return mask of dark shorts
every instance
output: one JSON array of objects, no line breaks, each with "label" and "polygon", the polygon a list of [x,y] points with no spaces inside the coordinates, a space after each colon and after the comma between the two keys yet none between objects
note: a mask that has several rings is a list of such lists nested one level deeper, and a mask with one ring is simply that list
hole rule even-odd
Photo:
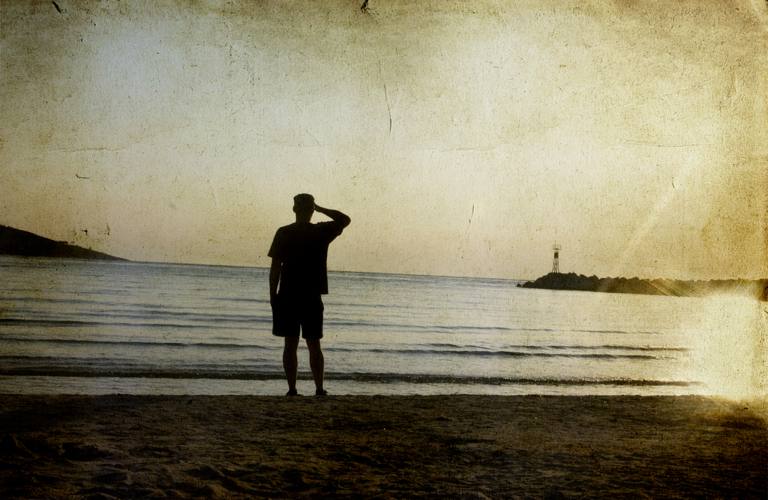
[{"label": "dark shorts", "polygon": [[275,306],[273,308],[273,335],[281,337],[299,337],[300,330],[304,339],[317,340],[323,338],[323,316],[324,306],[320,296],[299,298],[278,295]]}]

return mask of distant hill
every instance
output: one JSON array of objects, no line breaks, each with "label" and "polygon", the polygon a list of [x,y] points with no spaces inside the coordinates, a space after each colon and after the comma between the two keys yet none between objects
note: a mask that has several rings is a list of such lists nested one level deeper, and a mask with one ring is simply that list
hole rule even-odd
[{"label": "distant hill", "polygon": [[52,257],[86,259],[115,260],[127,260],[121,258],[62,242],[53,240],[22,230],[0,225],[0,254],[24,256]]},{"label": "distant hill", "polygon": [[586,276],[573,273],[550,273],[533,281],[527,282],[519,286],[526,288],[536,288],[560,290],[593,291],[597,292],[684,296],[703,296],[715,293],[729,293],[755,297],[764,300],[768,300],[767,294],[768,280],[746,280],[738,279],[691,281],[660,279],[648,280],[636,278],[601,278],[594,276]]}]

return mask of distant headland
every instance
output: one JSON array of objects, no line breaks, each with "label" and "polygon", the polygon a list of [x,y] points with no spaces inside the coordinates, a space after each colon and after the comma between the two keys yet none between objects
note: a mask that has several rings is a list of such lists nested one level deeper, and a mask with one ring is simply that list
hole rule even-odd
[{"label": "distant headland", "polygon": [[662,279],[649,280],[636,278],[601,278],[594,276],[586,276],[573,273],[556,273],[552,272],[533,281],[529,281],[518,286],[525,288],[534,288],[558,290],[589,291],[598,292],[682,296],[704,296],[716,293],[727,293],[754,297],[767,301],[768,285],[768,280],[754,280],[734,279],[693,281]]},{"label": "distant headland", "polygon": [[0,255],[10,255],[36,257],[72,258],[81,259],[118,260],[123,261],[127,260],[60,241],[56,241],[25,231],[6,226],[0,225]]}]

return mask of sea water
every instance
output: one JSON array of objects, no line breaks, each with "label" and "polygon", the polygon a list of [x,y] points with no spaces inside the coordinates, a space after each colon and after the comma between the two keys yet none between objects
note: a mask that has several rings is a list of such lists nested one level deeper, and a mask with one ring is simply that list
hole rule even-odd
[{"label": "sea water", "polygon": [[[519,280],[423,276],[345,272],[329,272],[330,295],[324,296],[326,386],[332,394],[630,394],[651,395],[719,393],[724,382],[751,391],[759,375],[750,366],[759,360],[753,348],[730,349],[754,341],[746,299],[718,298],[710,299],[523,289]],[[271,311],[268,298],[268,270],[263,268],[9,257],[0,256],[0,393],[57,394],[282,394],[286,388],[281,364],[282,340],[271,335]],[[300,392],[313,392],[306,348],[299,347]]]}]

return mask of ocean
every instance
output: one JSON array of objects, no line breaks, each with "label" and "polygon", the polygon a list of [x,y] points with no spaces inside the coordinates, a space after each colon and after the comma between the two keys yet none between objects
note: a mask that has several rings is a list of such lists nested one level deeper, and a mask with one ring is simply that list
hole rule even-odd
[{"label": "ocean", "polygon": [[[522,289],[520,280],[423,276],[350,272],[329,272],[330,295],[324,296],[326,385],[331,394],[412,394],[673,395],[696,394],[736,395],[764,391],[765,342],[756,331],[764,313],[754,301],[736,297],[695,298]],[[0,255],[0,393],[43,394],[238,394],[277,395],[286,392],[281,363],[282,340],[271,335],[271,312],[268,299],[268,269],[258,268],[11,257]],[[299,350],[299,392],[313,393],[306,347]]]}]

